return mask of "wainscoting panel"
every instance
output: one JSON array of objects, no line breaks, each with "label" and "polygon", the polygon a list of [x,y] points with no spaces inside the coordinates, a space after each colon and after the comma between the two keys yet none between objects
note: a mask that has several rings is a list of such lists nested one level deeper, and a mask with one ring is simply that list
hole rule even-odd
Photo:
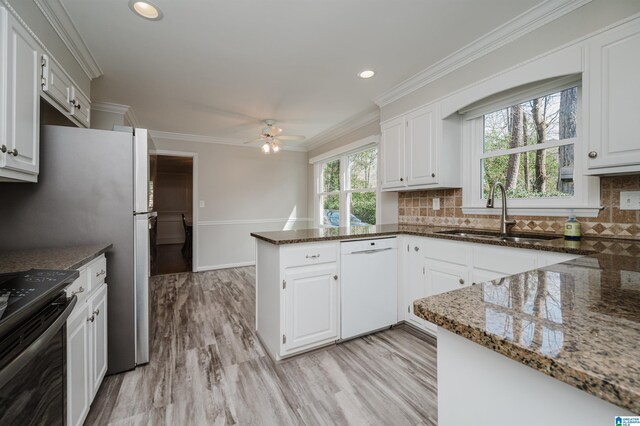
[{"label": "wainscoting panel", "polygon": [[197,270],[201,271],[251,265],[255,264],[255,243],[254,238],[250,236],[250,232],[275,231],[289,229],[300,229],[312,226],[312,219],[306,218],[289,219],[285,218],[267,219],[232,220],[224,221],[204,221],[198,222],[198,249]]}]

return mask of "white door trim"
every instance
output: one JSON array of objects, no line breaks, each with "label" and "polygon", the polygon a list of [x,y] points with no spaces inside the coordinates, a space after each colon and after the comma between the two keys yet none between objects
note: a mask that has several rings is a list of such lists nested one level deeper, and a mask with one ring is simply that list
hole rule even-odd
[{"label": "white door trim", "polygon": [[193,186],[192,193],[192,223],[193,227],[192,256],[192,272],[198,272],[198,215],[199,201],[198,182],[198,154],[194,152],[157,149],[149,151],[151,155],[155,155],[179,157],[189,157],[193,159],[193,164],[192,171],[193,175],[192,182]]}]

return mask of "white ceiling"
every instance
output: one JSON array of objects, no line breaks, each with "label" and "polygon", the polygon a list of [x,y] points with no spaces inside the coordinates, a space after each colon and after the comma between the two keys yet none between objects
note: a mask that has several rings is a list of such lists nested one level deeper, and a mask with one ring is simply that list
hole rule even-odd
[{"label": "white ceiling", "polygon": [[[152,22],[135,16],[129,9],[127,0],[61,0],[104,74],[92,83],[92,101],[119,103],[132,106],[141,126],[154,130],[242,140],[255,139],[261,128],[260,120],[274,117],[285,134],[300,134],[310,138],[350,117],[374,107],[373,98],[541,2],[528,0],[174,0],[154,0],[164,13],[162,21]],[[356,73],[369,67],[378,73],[370,80],[359,79]]]}]

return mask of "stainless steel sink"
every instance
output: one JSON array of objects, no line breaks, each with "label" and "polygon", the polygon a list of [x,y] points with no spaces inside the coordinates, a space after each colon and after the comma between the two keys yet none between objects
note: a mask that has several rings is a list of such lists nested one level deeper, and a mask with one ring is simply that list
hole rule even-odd
[{"label": "stainless steel sink", "polygon": [[555,235],[542,235],[520,234],[511,234],[507,236],[504,236],[498,233],[468,230],[451,230],[447,231],[434,232],[439,234],[456,236],[462,238],[471,238],[497,241],[521,243],[535,243],[563,238]]}]

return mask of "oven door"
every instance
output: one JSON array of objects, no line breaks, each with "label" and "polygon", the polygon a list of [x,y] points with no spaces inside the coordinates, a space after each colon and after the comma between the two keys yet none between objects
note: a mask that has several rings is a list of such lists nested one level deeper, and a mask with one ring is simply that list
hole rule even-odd
[{"label": "oven door", "polygon": [[64,425],[66,409],[66,332],[65,324],[77,300],[76,295],[69,299],[61,296],[0,341],[0,425]]}]

